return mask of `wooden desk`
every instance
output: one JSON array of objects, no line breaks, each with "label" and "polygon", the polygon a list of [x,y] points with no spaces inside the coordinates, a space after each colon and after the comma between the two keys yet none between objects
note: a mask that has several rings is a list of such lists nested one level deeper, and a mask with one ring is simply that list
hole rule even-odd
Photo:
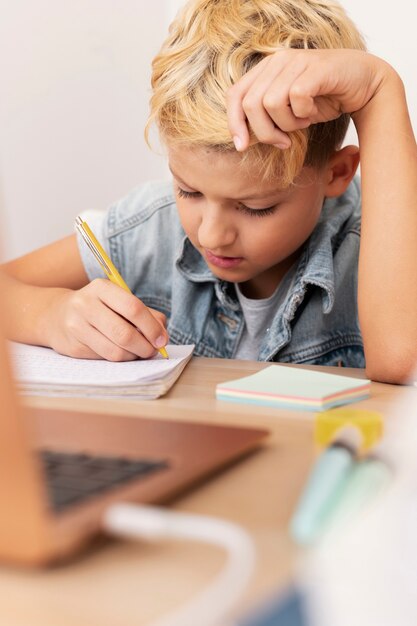
[{"label": "wooden desk", "polygon": [[[287,524],[305,480],[313,457],[312,433],[314,414],[216,401],[215,383],[252,373],[268,365],[264,363],[198,358],[194,358],[171,391],[159,400],[138,402],[101,400],[34,398],[28,401],[31,405],[79,408],[87,410],[195,421],[260,426],[271,430],[271,435],[264,448],[209,480],[173,503],[174,509],[222,517],[242,525],[253,535],[258,553],[258,562],[256,571],[242,607],[247,607],[290,581],[297,551],[287,535]],[[155,545],[109,541],[90,550],[69,565],[39,572],[0,568],[0,624],[10,626],[123,626],[142,625],[169,611],[206,585],[222,567],[223,554],[215,549],[197,544],[168,543]],[[402,388],[374,383],[370,399],[357,403],[355,407],[374,409],[388,416],[391,404],[402,394]],[[334,369],[337,373],[365,377],[360,370]]]}]

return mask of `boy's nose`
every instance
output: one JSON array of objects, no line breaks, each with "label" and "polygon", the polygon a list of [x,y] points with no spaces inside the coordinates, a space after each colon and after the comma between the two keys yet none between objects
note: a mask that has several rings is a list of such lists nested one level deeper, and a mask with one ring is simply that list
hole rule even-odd
[{"label": "boy's nose", "polygon": [[202,214],[201,222],[198,232],[199,243],[202,247],[213,251],[220,250],[229,246],[233,243],[236,237],[236,229],[234,223],[227,214],[227,210],[223,207],[210,205],[206,207]]}]

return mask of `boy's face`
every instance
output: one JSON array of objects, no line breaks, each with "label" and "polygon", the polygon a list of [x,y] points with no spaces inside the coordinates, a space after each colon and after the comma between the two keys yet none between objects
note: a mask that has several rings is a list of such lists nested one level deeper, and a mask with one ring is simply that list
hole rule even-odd
[{"label": "boy's face", "polygon": [[263,182],[261,176],[251,169],[239,166],[240,155],[236,152],[222,153],[202,148],[176,147],[168,147],[170,168],[173,174],[176,200],[182,225],[191,242],[203,256],[211,270],[218,277],[226,281],[239,283],[244,295],[254,298],[265,298],[272,294],[282,278],[299,254],[301,246],[311,234],[319,218],[325,194],[327,172],[304,168],[297,179],[296,184],[284,189],[280,188],[279,181]]}]

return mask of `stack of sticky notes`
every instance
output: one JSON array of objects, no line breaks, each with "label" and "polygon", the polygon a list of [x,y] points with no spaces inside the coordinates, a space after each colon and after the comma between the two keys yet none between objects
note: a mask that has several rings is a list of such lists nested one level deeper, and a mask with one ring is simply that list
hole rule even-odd
[{"label": "stack of sticky notes", "polygon": [[216,388],[216,397],[221,400],[248,403],[283,408],[313,411],[321,411],[336,406],[350,403],[368,398],[370,389],[370,381],[366,380],[326,373],[321,371],[290,367],[276,364],[268,367],[250,376],[218,384]]}]

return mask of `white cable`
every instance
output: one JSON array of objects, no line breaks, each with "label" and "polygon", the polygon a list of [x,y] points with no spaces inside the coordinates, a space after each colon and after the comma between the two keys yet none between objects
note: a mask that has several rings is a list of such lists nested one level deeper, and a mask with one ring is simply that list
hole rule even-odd
[{"label": "white cable", "polygon": [[228,616],[245,589],[253,572],[256,558],[254,544],[250,536],[243,528],[223,520],[190,514],[186,514],[155,507],[126,504],[117,504],[110,507],[104,515],[103,524],[106,532],[122,537],[146,540],[174,539],[200,541],[224,548],[228,554],[228,559],[224,568],[212,583],[193,598],[190,602],[173,613],[154,622],[147,626],[217,626],[224,625]]}]

